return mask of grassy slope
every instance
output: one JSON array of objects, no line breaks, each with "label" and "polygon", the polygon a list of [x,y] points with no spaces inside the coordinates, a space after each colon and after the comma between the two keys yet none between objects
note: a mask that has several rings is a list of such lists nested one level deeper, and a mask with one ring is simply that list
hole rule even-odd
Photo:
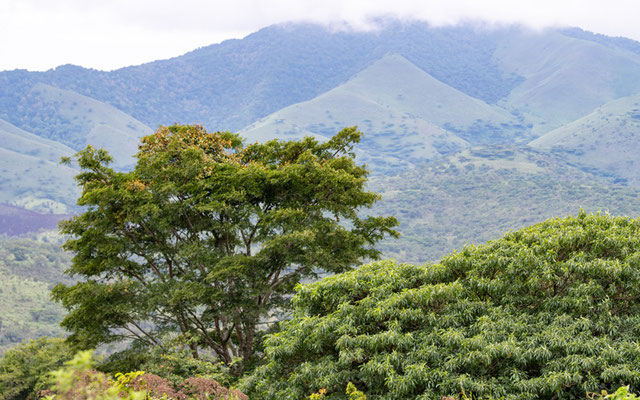
[{"label": "grassy slope", "polygon": [[492,126],[491,135],[499,127],[518,123],[507,112],[466,95],[442,83],[398,55],[387,55],[353,77],[344,84],[321,95],[312,100],[287,107],[253,124],[240,132],[250,140],[264,140],[278,137],[297,138],[311,133],[329,137],[344,126],[358,125],[366,134],[360,148],[366,153],[362,159],[380,170],[382,166],[402,166],[402,161],[417,163],[469,146],[465,140],[442,128],[447,127],[454,129],[470,141],[475,141],[474,133],[483,134],[485,125]]},{"label": "grassy slope", "polygon": [[612,184],[608,181],[567,165],[563,160],[553,155],[526,147],[503,147],[499,148],[474,148],[393,177],[375,177],[371,184],[372,189],[381,193],[384,199],[373,209],[376,214],[395,215],[401,222],[400,231],[404,234],[400,240],[387,240],[381,247],[386,257],[393,257],[400,261],[417,262],[436,260],[444,254],[470,243],[481,243],[500,236],[507,231],[538,222],[553,216],[575,214],[581,206],[588,211],[609,210],[612,214],[637,215],[640,208],[640,197],[637,190]]},{"label": "grassy slope", "polygon": [[640,152],[640,93],[633,96],[627,97],[610,102],[584,117],[548,133],[532,142],[532,146],[538,148],[552,148],[566,152],[569,160],[575,163],[608,172],[622,179],[635,186],[640,186],[640,161],[637,156]]},{"label": "grassy slope", "polygon": [[62,166],[58,163],[0,148],[0,203],[8,203],[29,209],[47,213],[54,213],[63,214],[69,212],[69,207],[74,205],[79,193],[73,178],[79,171],[66,166]]},{"label": "grassy slope", "polygon": [[104,147],[114,156],[116,168],[127,168],[133,165],[132,155],[136,152],[139,136],[151,133],[151,129],[127,115],[111,106],[70,91],[58,89],[44,84],[37,84],[27,92],[29,97],[41,106],[30,110],[34,126],[48,126],[52,131],[43,130],[38,136],[25,131],[3,120],[0,120],[0,203],[8,203],[29,209],[47,213],[65,214],[74,206],[79,193],[73,178],[79,171],[59,164],[61,157],[72,155],[75,151],[89,144],[98,147]]},{"label": "grassy slope", "polygon": [[73,154],[73,150],[59,143],[42,138],[24,131],[0,119],[0,203],[10,203],[41,212],[65,214],[69,207],[74,204],[79,193],[73,180],[77,170],[59,164],[61,157]]},{"label": "grassy slope", "polygon": [[63,335],[63,330],[57,325],[63,316],[64,311],[61,306],[49,300],[49,290],[54,282],[69,281],[62,274],[63,269],[67,267],[71,258],[60,250],[60,238],[54,235],[42,236],[38,238],[24,239],[14,239],[0,238],[0,305],[0,351],[5,347],[18,343],[23,340],[35,338],[46,335],[55,336]]},{"label": "grassy slope", "polygon": [[[312,100],[287,107],[252,125],[239,133],[252,141],[259,141],[276,138],[298,138],[311,134],[325,140],[346,126],[358,125],[366,134],[359,147],[361,160],[386,171],[401,168],[406,168],[409,164],[436,157],[442,152],[455,150],[468,146],[465,141],[435,125],[419,117],[402,112],[378,101],[378,97],[373,95],[376,91],[376,83],[397,76],[396,82],[402,80],[406,83],[428,77],[425,73],[413,66],[401,57],[389,56],[375,63],[346,83]],[[367,94],[357,89],[368,85],[373,85]]]},{"label": "grassy slope", "polygon": [[114,165],[120,168],[131,167],[132,161],[131,156],[136,152],[138,139],[153,132],[150,128],[126,114],[107,104],[67,90],[63,90],[44,84],[37,84],[31,90],[31,94],[47,105],[54,108],[56,116],[62,120],[69,121],[73,126],[78,128],[78,132],[74,134],[59,131],[52,134],[51,138],[67,144],[78,150],[89,144],[109,150],[115,161]]},{"label": "grassy slope", "polygon": [[640,91],[640,55],[624,49],[601,44],[588,40],[572,38],[555,31],[548,31],[544,33],[529,33],[522,31],[515,31],[510,35],[502,35],[495,57],[504,70],[523,76],[524,81],[511,92],[508,97],[499,102],[507,108],[520,110],[533,126],[534,134],[538,136],[590,113],[593,109],[617,98],[631,95]]},{"label": "grassy slope", "polygon": [[11,151],[39,158],[53,162],[59,162],[61,157],[73,155],[74,150],[58,142],[45,139],[22,130],[7,122],[0,119],[0,147]]}]

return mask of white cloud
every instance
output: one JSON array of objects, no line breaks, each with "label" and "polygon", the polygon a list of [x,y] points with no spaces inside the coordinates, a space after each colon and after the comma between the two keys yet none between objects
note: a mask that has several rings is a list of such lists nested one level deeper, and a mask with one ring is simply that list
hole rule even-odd
[{"label": "white cloud", "polygon": [[637,0],[539,0],[340,0],[309,1],[305,0],[243,0],[229,1],[183,0],[179,2],[171,0],[118,0],[102,1],[80,0],[3,0],[0,5],[0,69],[24,68],[40,70],[67,63],[71,63],[102,69],[111,69],[178,55],[198,47],[218,42],[224,39],[243,36],[264,26],[285,21],[314,21],[328,24],[343,20],[356,29],[369,27],[370,18],[388,13],[396,17],[426,20],[436,25],[449,24],[470,19],[492,22],[519,22],[535,28],[554,26],[575,26],[610,35],[628,36],[640,41],[640,26],[637,22],[640,6]]}]

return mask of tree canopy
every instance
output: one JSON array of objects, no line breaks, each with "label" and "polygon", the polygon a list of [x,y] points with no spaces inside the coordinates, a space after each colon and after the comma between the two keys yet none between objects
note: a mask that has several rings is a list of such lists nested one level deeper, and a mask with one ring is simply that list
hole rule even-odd
[{"label": "tree canopy", "polygon": [[190,345],[195,358],[202,347],[212,352],[228,364],[237,356],[247,361],[252,358],[260,324],[270,322],[287,309],[293,287],[302,280],[315,279],[323,273],[340,273],[380,254],[373,245],[387,234],[396,235],[394,217],[361,217],[360,212],[378,200],[379,196],[364,189],[369,171],[354,162],[352,150],[362,135],[356,128],[346,128],[323,144],[310,137],[299,141],[275,141],[245,145],[238,135],[227,132],[207,133],[201,126],[162,126],[154,135],[142,138],[135,168],[128,172],[118,172],[109,167],[110,157],[104,150],[88,147],[76,155],[81,172],[76,178],[83,191],[77,205],[84,207],[83,213],[61,224],[62,233],[72,236],[63,246],[75,255],[68,273],[80,280],[75,285],[56,285],[52,295],[70,311],[61,325],[71,331],[70,340],[88,347],[123,339],[131,339],[153,346],[161,346],[161,335],[178,331]]},{"label": "tree canopy", "polygon": [[282,330],[266,338],[266,362],[246,383],[245,392],[253,399],[302,399],[324,387],[327,399],[346,399],[344,389],[350,381],[372,399],[433,399],[465,393],[472,396],[513,399],[583,399],[588,392],[613,391],[622,385],[630,385],[633,392],[640,386],[640,220],[581,212],[577,217],[557,218],[514,232],[481,246],[470,246],[446,256],[437,264],[420,266],[384,261],[363,266],[356,270],[327,278],[317,283],[299,286],[293,300],[294,316],[282,324]]}]

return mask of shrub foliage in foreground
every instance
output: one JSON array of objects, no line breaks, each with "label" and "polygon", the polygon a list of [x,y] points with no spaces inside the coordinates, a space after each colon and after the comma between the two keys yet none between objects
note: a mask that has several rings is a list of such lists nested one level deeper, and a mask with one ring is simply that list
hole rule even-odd
[{"label": "shrub foliage in foreground", "polygon": [[598,392],[629,384],[634,392],[640,385],[640,221],[581,213],[577,217],[551,220],[508,234],[483,246],[471,246],[445,257],[436,265],[416,266],[385,261],[366,265],[357,270],[328,278],[318,283],[300,286],[294,299],[295,311],[291,320],[283,324],[282,331],[267,338],[267,362],[245,384],[245,391],[251,399],[300,399],[323,388],[327,390],[326,399],[345,399],[345,386],[351,381],[371,399],[434,399],[463,392],[485,397],[516,399],[553,398],[565,399],[584,398],[587,392]]}]

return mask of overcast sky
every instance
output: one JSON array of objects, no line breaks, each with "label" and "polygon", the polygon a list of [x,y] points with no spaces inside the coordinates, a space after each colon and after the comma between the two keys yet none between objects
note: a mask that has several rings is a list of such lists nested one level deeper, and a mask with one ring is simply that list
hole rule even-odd
[{"label": "overcast sky", "polygon": [[109,70],[179,55],[199,47],[231,38],[240,38],[265,26],[284,21],[311,21],[334,25],[343,21],[352,29],[372,29],[367,22],[373,17],[388,14],[403,18],[417,18],[439,25],[456,23],[462,20],[477,20],[502,23],[519,22],[538,29],[551,26],[578,26],[585,29],[614,36],[624,36],[640,40],[640,0],[353,0],[179,0],[0,0],[0,70],[20,68],[32,70],[43,70],[69,63],[97,69]]}]

